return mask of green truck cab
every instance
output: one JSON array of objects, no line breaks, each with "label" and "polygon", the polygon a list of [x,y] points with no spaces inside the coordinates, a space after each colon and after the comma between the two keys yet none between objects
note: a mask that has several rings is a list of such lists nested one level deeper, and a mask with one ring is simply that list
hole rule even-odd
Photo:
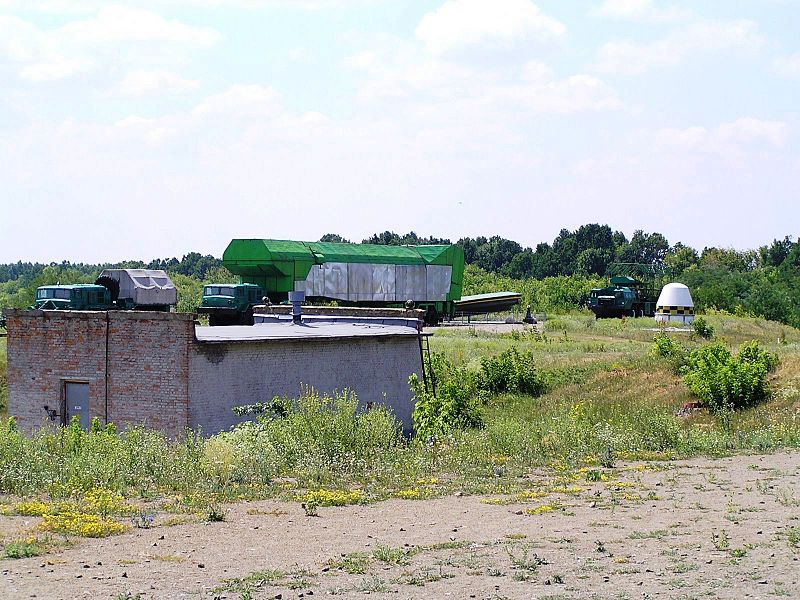
[{"label": "green truck cab", "polygon": [[259,285],[244,283],[242,284],[209,284],[204,286],[201,305],[198,309],[199,314],[207,314],[209,318],[209,325],[213,326],[220,325],[253,325],[253,307],[261,303],[264,293]]},{"label": "green truck cab", "polygon": [[630,276],[611,276],[610,281],[611,285],[604,288],[594,288],[590,291],[587,306],[598,318],[634,317],[653,316],[655,312],[655,301],[652,297],[652,292],[643,286],[642,282]]},{"label": "green truck cab", "polygon": [[105,286],[93,284],[74,284],[72,285],[50,285],[37,288],[36,299],[30,309],[47,310],[108,310],[112,305],[110,292]]}]

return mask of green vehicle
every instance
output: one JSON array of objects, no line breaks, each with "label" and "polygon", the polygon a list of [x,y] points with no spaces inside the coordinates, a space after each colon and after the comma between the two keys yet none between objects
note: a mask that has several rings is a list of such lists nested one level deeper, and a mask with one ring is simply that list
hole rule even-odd
[{"label": "green vehicle", "polygon": [[37,288],[36,300],[30,309],[45,310],[107,310],[112,307],[111,295],[108,289],[102,285],[90,284],[75,284],[71,285],[50,285]]},{"label": "green vehicle", "polygon": [[607,271],[610,276],[610,283],[608,287],[592,289],[587,300],[587,307],[595,314],[596,318],[609,318],[654,316],[656,307],[657,291],[660,287],[659,282],[664,275],[663,268],[659,266],[634,263],[611,263]]},{"label": "green vehicle", "polygon": [[160,270],[130,269],[105,269],[93,284],[48,285],[37,288],[36,301],[28,309],[37,310],[135,310],[168,312],[174,309],[177,302],[177,291],[173,283],[165,272]]},{"label": "green vehicle", "polygon": [[201,306],[197,308],[198,312],[209,316],[209,325],[213,326],[220,325],[253,325],[253,307],[261,303],[264,295],[262,287],[252,284],[244,283],[242,284],[210,284],[204,286]]}]

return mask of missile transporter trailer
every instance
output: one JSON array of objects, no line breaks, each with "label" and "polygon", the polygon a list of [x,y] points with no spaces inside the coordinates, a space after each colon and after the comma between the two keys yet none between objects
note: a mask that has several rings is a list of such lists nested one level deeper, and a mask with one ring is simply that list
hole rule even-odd
[{"label": "missile transporter trailer", "polygon": [[303,291],[307,300],[333,301],[342,306],[383,307],[415,307],[425,310],[426,323],[434,324],[443,319],[451,319],[455,314],[455,302],[461,298],[464,268],[463,248],[455,245],[396,246],[323,242],[307,242],[261,239],[233,239],[223,254],[223,264],[231,273],[240,276],[242,283],[258,286],[272,303],[278,303],[287,300],[289,292]]}]

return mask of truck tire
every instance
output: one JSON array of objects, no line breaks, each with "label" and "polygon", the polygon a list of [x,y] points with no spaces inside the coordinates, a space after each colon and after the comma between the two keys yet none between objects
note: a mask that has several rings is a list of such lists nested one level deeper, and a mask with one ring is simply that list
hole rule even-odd
[{"label": "truck tire", "polygon": [[434,326],[438,325],[439,321],[439,315],[437,309],[433,306],[429,306],[426,311],[424,320],[426,325],[430,326]]}]

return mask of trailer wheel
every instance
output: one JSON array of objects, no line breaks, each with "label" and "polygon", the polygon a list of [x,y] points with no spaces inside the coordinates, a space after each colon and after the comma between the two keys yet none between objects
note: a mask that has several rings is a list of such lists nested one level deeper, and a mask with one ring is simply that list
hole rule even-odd
[{"label": "trailer wheel", "polygon": [[439,321],[439,317],[437,309],[433,306],[429,306],[426,312],[425,317],[425,324],[429,326],[436,326]]}]

